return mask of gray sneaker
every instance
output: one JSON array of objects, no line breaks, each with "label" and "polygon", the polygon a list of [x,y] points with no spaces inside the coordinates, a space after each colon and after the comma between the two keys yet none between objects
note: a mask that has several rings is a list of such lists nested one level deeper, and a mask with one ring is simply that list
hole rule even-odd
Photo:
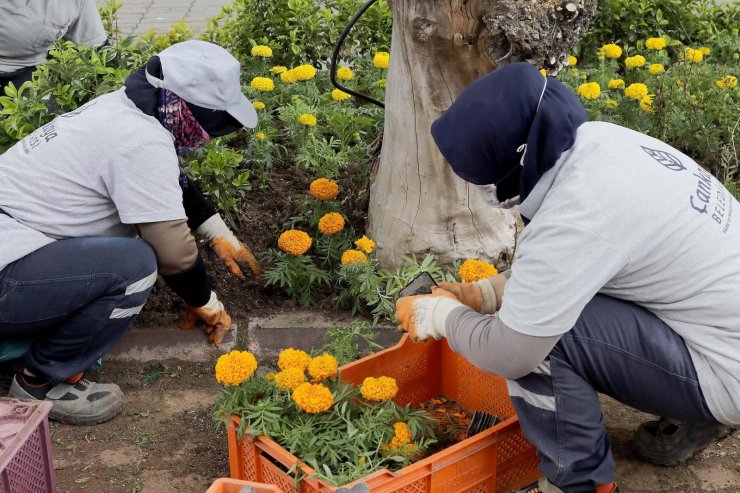
[{"label": "gray sneaker", "polygon": [[[59,383],[49,390],[44,399],[52,403],[52,409],[50,413],[50,419],[73,425],[94,425],[110,420],[121,412],[124,406],[125,398],[119,387],[115,384],[101,384],[82,379],[73,384]],[[19,384],[16,374],[10,388],[9,395],[14,398],[38,400]]]}]

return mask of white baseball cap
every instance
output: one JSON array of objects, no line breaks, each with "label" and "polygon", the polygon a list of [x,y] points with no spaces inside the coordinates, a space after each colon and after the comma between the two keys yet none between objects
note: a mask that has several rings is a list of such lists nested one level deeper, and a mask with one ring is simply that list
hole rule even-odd
[{"label": "white baseball cap", "polygon": [[209,109],[227,112],[246,128],[254,128],[257,124],[257,113],[250,101],[241,93],[240,70],[239,62],[228,52],[220,46],[200,40],[190,40],[172,45],[158,54],[162,70],[162,79],[157,78],[146,72],[146,79],[155,87],[168,90],[190,103]]}]

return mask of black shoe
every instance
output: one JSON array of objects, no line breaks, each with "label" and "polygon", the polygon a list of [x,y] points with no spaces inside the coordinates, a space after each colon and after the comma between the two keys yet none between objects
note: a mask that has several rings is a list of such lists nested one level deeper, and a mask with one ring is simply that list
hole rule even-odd
[{"label": "black shoe", "polygon": [[671,466],[689,458],[715,441],[727,435],[733,431],[732,427],[718,423],[685,423],[667,418],[662,418],[657,421],[652,421],[641,424],[634,433],[631,445],[634,452],[639,458],[650,463],[663,466]]}]

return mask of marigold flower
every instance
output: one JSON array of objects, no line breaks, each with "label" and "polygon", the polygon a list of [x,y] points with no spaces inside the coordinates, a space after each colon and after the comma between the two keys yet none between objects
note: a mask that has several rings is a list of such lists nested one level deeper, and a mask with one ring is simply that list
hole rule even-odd
[{"label": "marigold flower", "polygon": [[412,435],[410,430],[406,424],[402,422],[397,422],[393,424],[394,432],[394,437],[389,444],[389,449],[397,449],[409,444],[411,440]]},{"label": "marigold flower", "polygon": [[702,61],[704,56],[701,50],[699,50],[687,47],[683,51],[679,53],[679,59],[682,61],[687,61],[693,63],[698,63]]},{"label": "marigold flower", "polygon": [[657,51],[662,49],[666,47],[666,42],[664,38],[660,37],[656,37],[654,38],[648,38],[645,42],[645,47],[648,49]]},{"label": "marigold flower", "polygon": [[387,80],[385,79],[381,79],[376,82],[376,84],[377,86],[382,87],[386,87],[387,83]]},{"label": "marigold flower", "polygon": [[287,67],[283,66],[273,66],[273,67],[269,69],[269,72],[276,75],[280,75],[288,70]]},{"label": "marigold flower", "polygon": [[616,59],[620,58],[622,54],[622,48],[617,45],[612,43],[613,44],[607,44],[602,46],[598,53],[598,54],[603,56],[607,58]]},{"label": "marigold flower", "polygon": [[305,126],[309,127],[313,127],[317,125],[317,119],[314,115],[305,113],[299,116],[299,123]]},{"label": "marigold flower", "polygon": [[219,357],[215,366],[215,376],[217,381],[222,384],[230,386],[234,386],[238,385],[252,376],[257,368],[257,361],[254,355],[247,351],[241,351],[235,350],[223,355]]},{"label": "marigold flower", "polygon": [[336,74],[338,79],[347,81],[352,80],[354,75],[352,70],[350,68],[346,67],[341,67],[337,70]]},{"label": "marigold flower", "polygon": [[625,84],[624,80],[620,79],[611,79],[608,83],[608,88],[611,89],[617,89],[625,86]]},{"label": "marigold flower", "polygon": [[644,56],[640,55],[636,55],[631,57],[627,57],[625,60],[625,66],[629,69],[639,68],[644,66],[646,64],[646,60]]},{"label": "marigold flower", "polygon": [[577,63],[577,59],[576,57],[572,55],[568,55],[568,66],[575,66]]},{"label": "marigold flower", "polygon": [[255,109],[258,110],[264,110],[266,106],[264,102],[258,101],[254,101],[252,104]]},{"label": "marigold flower", "polygon": [[292,399],[300,409],[307,413],[316,414],[330,409],[333,403],[333,396],[329,388],[321,384],[302,383],[292,392]]},{"label": "marigold flower", "polygon": [[356,240],[354,243],[358,250],[359,250],[366,254],[371,254],[375,247],[376,247],[376,243],[371,239],[364,234],[360,239]]},{"label": "marigold flower", "polygon": [[710,55],[711,53],[711,49],[708,47],[700,47],[699,50],[704,56]]},{"label": "marigold flower", "polygon": [[377,68],[383,69],[387,69],[389,67],[390,53],[382,51],[378,52],[374,55],[373,61],[373,65]]},{"label": "marigold flower", "polygon": [[343,91],[339,89],[334,89],[331,94],[333,100],[338,101],[343,101],[348,99],[352,96],[350,94]]},{"label": "marigold flower", "polygon": [[604,102],[607,105],[612,107],[616,107],[618,106],[618,102],[616,100],[612,99],[605,99]]},{"label": "marigold flower", "polygon": [[262,77],[256,77],[251,80],[250,86],[254,89],[263,92],[270,92],[274,90],[274,84],[273,80],[268,78]]},{"label": "marigold flower", "polygon": [[651,64],[649,67],[649,73],[653,75],[656,75],[661,73],[665,71],[664,65],[660,64]]},{"label": "marigold flower", "polygon": [[725,75],[719,79],[715,82],[716,86],[722,89],[729,89],[737,87],[737,77],[730,75]]},{"label": "marigold flower", "polygon": [[306,81],[310,80],[314,78],[316,74],[316,68],[309,64],[305,64],[297,67],[291,70],[294,72],[295,76],[298,81]]},{"label": "marigold flower", "polygon": [[287,84],[295,83],[298,80],[296,74],[293,70],[287,70],[280,73],[280,75],[281,81]]},{"label": "marigold flower", "polygon": [[654,109],[652,105],[653,101],[654,95],[647,95],[640,99],[640,107],[645,111],[650,113],[654,113]]},{"label": "marigold flower", "polygon": [[307,369],[311,359],[309,355],[304,351],[292,348],[284,349],[279,355],[278,360],[278,367],[283,371],[289,368],[299,368],[302,372]]},{"label": "marigold flower", "polygon": [[290,367],[276,374],[274,378],[275,383],[278,388],[294,390],[301,384],[305,383],[306,379],[304,371],[300,368]]},{"label": "marigold flower", "polygon": [[540,74],[544,77],[547,77],[547,71],[543,68],[539,70]]},{"label": "marigold flower", "polygon": [[367,256],[362,251],[351,249],[349,249],[342,253],[341,264],[345,266],[347,265],[360,263],[367,264],[368,260]]},{"label": "marigold flower", "polygon": [[598,99],[601,93],[600,85],[596,82],[588,82],[580,85],[577,91],[579,95],[585,99],[590,100]]},{"label": "marigold flower", "polygon": [[685,87],[686,85],[685,81],[684,81],[680,79],[676,81],[676,85],[679,87]]},{"label": "marigold flower", "polygon": [[310,185],[310,194],[315,198],[319,200],[332,200],[336,198],[339,192],[339,187],[335,181],[324,178],[320,178],[313,181]]},{"label": "marigold flower", "polygon": [[251,55],[254,57],[260,57],[265,58],[272,57],[273,53],[272,49],[265,45],[255,45],[251,50]]},{"label": "marigold flower", "polygon": [[255,137],[259,140],[265,140],[266,138],[266,134],[263,132],[259,132],[255,134]]},{"label": "marigold flower", "polygon": [[330,212],[321,217],[318,224],[318,229],[322,234],[331,235],[338,233],[343,230],[345,225],[345,221],[342,215],[338,213],[334,212]]},{"label": "marigold flower", "polygon": [[337,375],[338,371],[338,363],[335,357],[330,354],[326,353],[311,359],[308,368],[308,372],[315,381],[320,381]]},{"label": "marigold flower", "polygon": [[296,256],[305,254],[310,248],[312,244],[312,238],[306,233],[299,230],[289,230],[282,233],[281,234],[278,239],[278,246],[281,251]]},{"label": "marigold flower", "polygon": [[648,93],[648,89],[646,85],[641,83],[633,83],[628,86],[624,91],[625,96],[631,99],[640,100],[645,97]]},{"label": "marigold flower", "polygon": [[476,259],[468,259],[459,267],[459,275],[464,282],[472,282],[487,278],[497,274],[498,272],[494,266],[484,261]]},{"label": "marigold flower", "polygon": [[378,378],[372,377],[366,377],[364,380],[360,390],[363,397],[368,400],[377,402],[389,400],[394,398],[398,391],[397,383],[394,378],[383,376]]},{"label": "marigold flower", "polygon": [[364,465],[366,462],[366,458],[365,456],[361,456],[358,461],[358,462],[360,465]]}]

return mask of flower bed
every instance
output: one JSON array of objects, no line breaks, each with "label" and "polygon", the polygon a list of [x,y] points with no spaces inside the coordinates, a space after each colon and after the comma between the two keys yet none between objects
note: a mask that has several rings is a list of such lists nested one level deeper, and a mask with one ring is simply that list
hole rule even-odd
[{"label": "flower bed", "polygon": [[[415,406],[437,397],[453,399],[469,411],[478,410],[493,414],[502,419],[501,423],[474,436],[394,472],[383,469],[372,473],[351,484],[364,483],[373,491],[425,492],[430,491],[469,491],[473,492],[504,491],[521,486],[539,475],[534,448],[523,437],[503,379],[480,371],[451,351],[445,341],[432,341],[422,344],[414,344],[405,336],[397,346],[341,367],[340,381],[360,386],[367,377],[387,376],[395,379],[398,389],[395,400],[399,406]],[[228,438],[231,477],[277,485],[285,492],[298,492],[297,481],[302,492],[333,492],[338,488],[317,477],[317,472],[272,440],[264,436],[250,437],[246,435],[239,437],[240,420],[232,416],[229,422]]]}]

